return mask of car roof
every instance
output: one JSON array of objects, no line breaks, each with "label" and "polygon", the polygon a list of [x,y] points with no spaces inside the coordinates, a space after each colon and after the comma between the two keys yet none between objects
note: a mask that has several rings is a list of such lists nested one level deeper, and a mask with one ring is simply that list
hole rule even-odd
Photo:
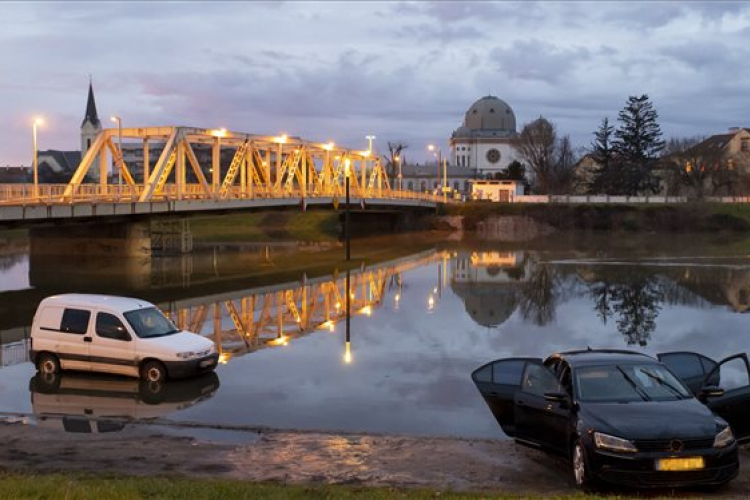
[{"label": "car roof", "polygon": [[572,366],[579,366],[637,362],[644,363],[658,363],[658,360],[646,354],[640,352],[634,351],[610,349],[587,349],[585,350],[579,350],[569,351],[553,354],[550,358],[558,357],[566,360]]},{"label": "car roof", "polygon": [[116,310],[124,312],[142,308],[155,307],[150,302],[135,298],[108,295],[92,294],[61,294],[48,297],[42,301],[41,305],[53,305],[75,307],[75,306],[92,308],[103,307],[112,310]]}]

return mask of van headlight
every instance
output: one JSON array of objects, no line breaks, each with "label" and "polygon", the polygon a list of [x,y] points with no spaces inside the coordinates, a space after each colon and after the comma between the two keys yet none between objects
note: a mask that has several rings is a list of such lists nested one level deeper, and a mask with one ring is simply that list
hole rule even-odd
[{"label": "van headlight", "polygon": [[210,354],[214,354],[217,352],[217,348],[215,344],[212,344],[208,352],[209,356]]},{"label": "van headlight", "polygon": [[188,352],[183,352],[177,353],[177,357],[181,359],[191,359],[195,357],[196,357],[197,353],[190,351]]},{"label": "van headlight", "polygon": [[724,448],[734,443],[735,439],[732,432],[730,427],[727,426],[715,436],[715,439],[713,445],[714,448]]},{"label": "van headlight", "polygon": [[625,452],[634,453],[638,451],[634,444],[628,440],[598,432],[594,432],[594,441],[597,448],[620,452]]}]

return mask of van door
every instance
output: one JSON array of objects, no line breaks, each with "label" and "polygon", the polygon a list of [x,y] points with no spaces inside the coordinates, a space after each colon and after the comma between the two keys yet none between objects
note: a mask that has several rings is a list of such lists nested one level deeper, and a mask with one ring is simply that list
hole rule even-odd
[{"label": "van door", "polygon": [[97,311],[94,323],[94,331],[90,348],[91,371],[95,371],[138,376],[137,367],[135,362],[133,338],[121,319],[117,315],[104,311]]},{"label": "van door", "polygon": [[[63,369],[80,370],[86,371],[90,370],[89,359],[89,347],[91,338],[88,334],[91,312],[85,309],[49,307],[45,309],[45,322],[41,324],[40,328],[51,341],[51,351],[57,355]],[[61,318],[55,327],[46,320],[51,320],[55,318]]]}]

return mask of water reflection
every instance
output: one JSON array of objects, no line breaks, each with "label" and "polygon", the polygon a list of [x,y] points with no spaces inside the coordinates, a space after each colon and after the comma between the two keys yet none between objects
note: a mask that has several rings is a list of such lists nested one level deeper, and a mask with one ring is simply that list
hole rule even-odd
[{"label": "water reflection", "polygon": [[38,426],[65,430],[69,432],[112,432],[122,430],[127,420],[138,419],[156,419],[198,404],[212,397],[219,387],[219,379],[215,372],[190,379],[160,383],[149,383],[130,378],[65,372],[61,374],[36,374],[29,382],[32,407]]}]

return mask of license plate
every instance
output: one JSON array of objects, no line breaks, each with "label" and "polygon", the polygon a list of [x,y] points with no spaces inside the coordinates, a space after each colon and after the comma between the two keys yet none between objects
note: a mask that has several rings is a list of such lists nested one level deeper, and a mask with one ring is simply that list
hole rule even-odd
[{"label": "license plate", "polygon": [[660,471],[686,471],[703,469],[705,466],[703,457],[692,457],[688,458],[666,458],[657,460],[656,465],[656,469]]},{"label": "license plate", "polygon": [[206,367],[213,365],[214,361],[211,359],[207,359],[209,360],[204,360],[200,362],[200,366],[201,368]]}]

